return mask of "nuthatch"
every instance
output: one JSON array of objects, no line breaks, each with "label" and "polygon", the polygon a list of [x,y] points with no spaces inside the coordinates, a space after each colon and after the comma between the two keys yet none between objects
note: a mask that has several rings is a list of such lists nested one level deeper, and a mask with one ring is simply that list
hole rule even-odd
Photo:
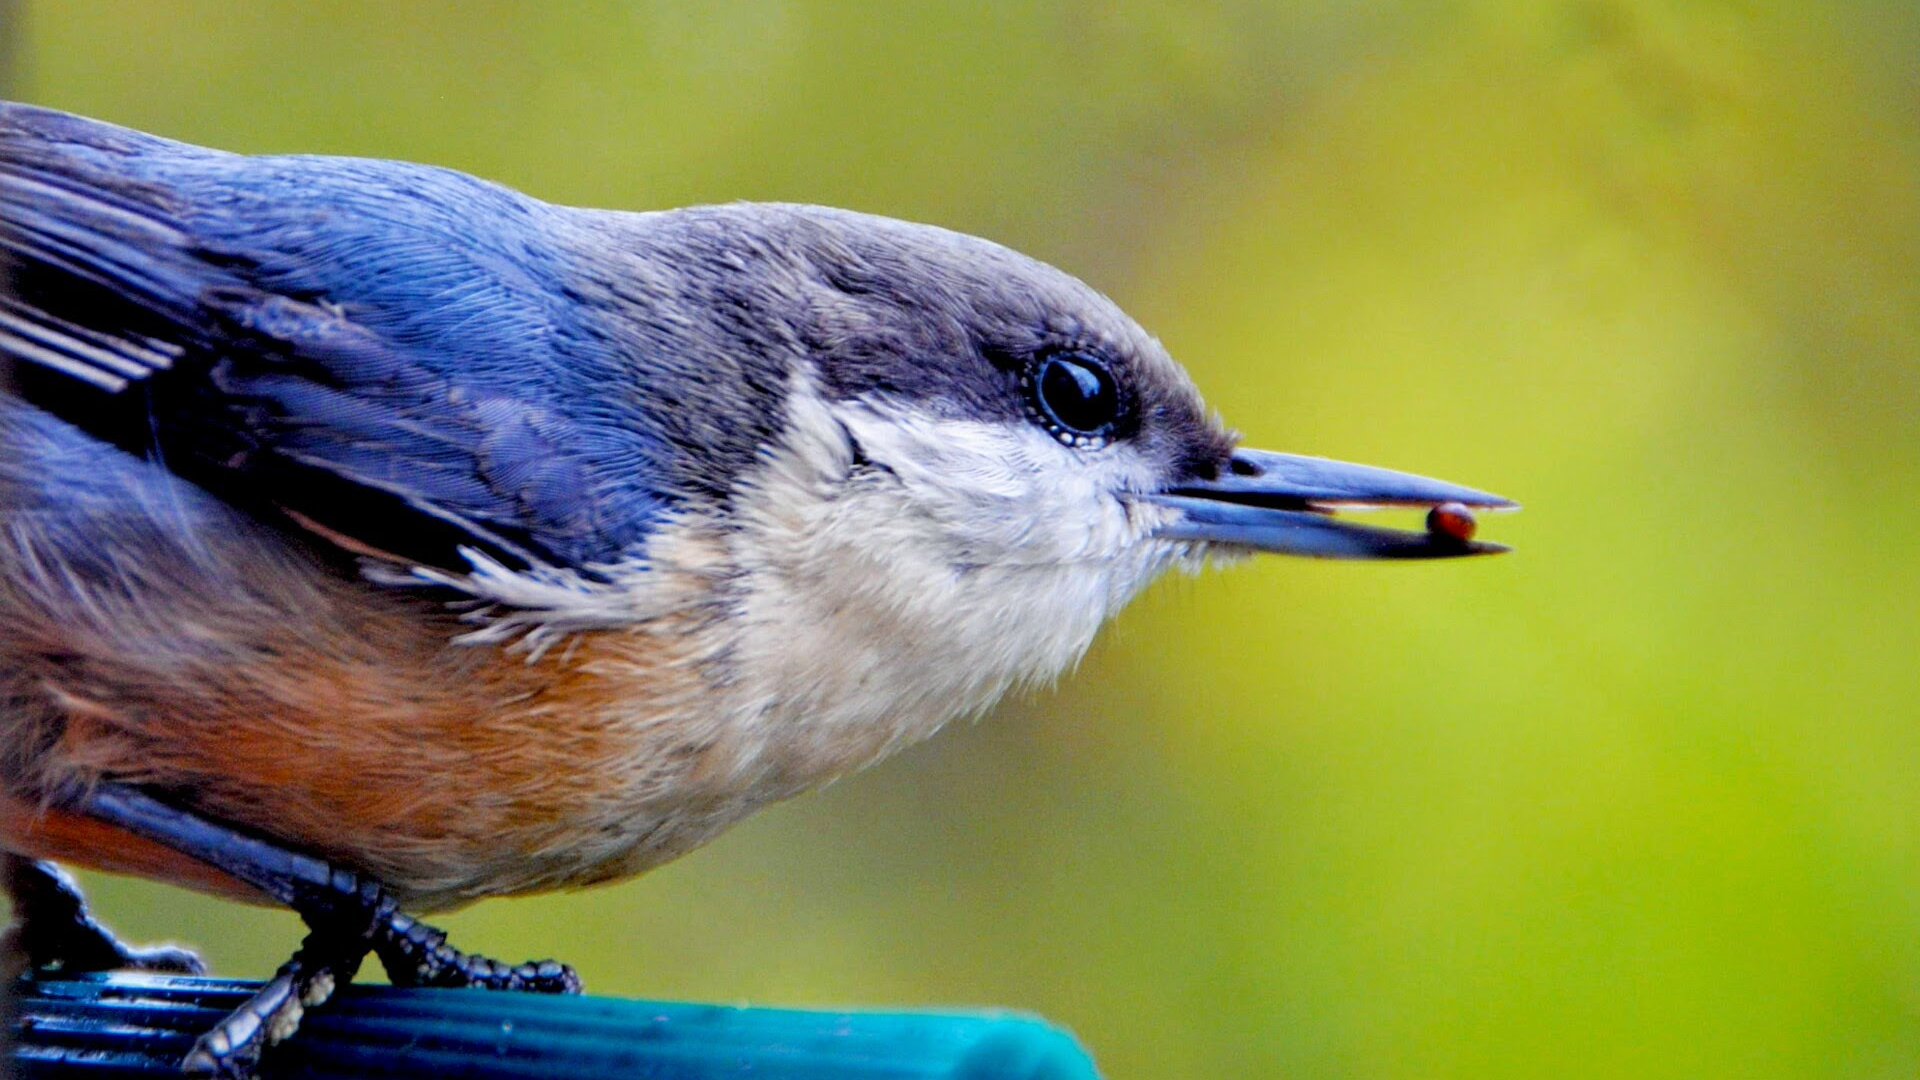
[{"label": "nuthatch", "polygon": [[987,241],[924,225],[805,205],[739,204],[634,214],[557,207],[444,168],[332,156],[235,156],[31,106],[0,105],[0,348],[11,375],[0,391],[0,833],[24,951],[35,965],[189,967],[190,958],[115,943],[44,858],[294,907],[314,933],[259,997],[199,1041],[190,1068],[241,1073],[371,950],[399,983],[571,990],[578,981],[557,963],[504,966],[456,951],[401,912],[629,877],[699,846],[751,811],[858,769],[1075,662],[1104,621],[1164,570],[1248,550],[1350,558],[1426,558],[1500,551],[1457,527],[1414,534],[1351,524],[1328,511],[1359,504],[1511,506],[1495,495],[1399,472],[1237,447],[1167,351],[1109,301],[1074,278]]}]

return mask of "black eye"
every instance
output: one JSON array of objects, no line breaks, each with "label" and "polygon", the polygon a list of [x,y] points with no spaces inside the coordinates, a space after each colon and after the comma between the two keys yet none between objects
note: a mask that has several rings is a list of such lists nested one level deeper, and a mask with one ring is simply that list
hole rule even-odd
[{"label": "black eye", "polygon": [[1036,418],[1064,443],[1074,446],[1100,445],[1107,441],[1119,417],[1122,403],[1117,385],[1107,363],[1087,353],[1072,352],[1047,355],[1036,364],[1028,381]]}]

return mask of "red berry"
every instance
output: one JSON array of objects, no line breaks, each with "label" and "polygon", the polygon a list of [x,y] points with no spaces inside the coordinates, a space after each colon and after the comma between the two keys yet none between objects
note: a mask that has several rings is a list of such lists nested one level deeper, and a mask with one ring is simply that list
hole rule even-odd
[{"label": "red berry", "polygon": [[1427,529],[1430,535],[1447,537],[1460,542],[1472,540],[1477,528],[1477,522],[1472,512],[1466,505],[1456,502],[1447,502],[1435,506],[1430,510],[1426,520]]}]

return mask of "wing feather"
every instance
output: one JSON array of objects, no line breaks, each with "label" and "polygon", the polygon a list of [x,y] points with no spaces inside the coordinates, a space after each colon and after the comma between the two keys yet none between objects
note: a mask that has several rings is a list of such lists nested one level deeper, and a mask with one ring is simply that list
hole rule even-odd
[{"label": "wing feather", "polygon": [[459,173],[403,163],[293,157],[259,158],[208,151],[48,110],[0,104],[0,355],[16,362],[18,393],[99,437],[151,454],[230,502],[289,511],[355,543],[454,571],[465,567],[461,545],[479,546],[498,559],[579,569],[613,562],[635,546],[670,499],[642,476],[621,475],[618,506],[595,500],[607,463],[658,460],[657,446],[621,444],[622,433],[576,426],[568,398],[601,394],[554,360],[555,339],[566,331],[554,258],[538,241],[543,204]]}]

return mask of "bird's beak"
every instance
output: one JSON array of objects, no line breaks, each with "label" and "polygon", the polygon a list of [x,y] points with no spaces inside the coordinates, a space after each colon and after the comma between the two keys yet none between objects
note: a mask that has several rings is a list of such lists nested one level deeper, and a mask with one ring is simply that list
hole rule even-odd
[{"label": "bird's beak", "polygon": [[[1501,553],[1508,547],[1472,540],[1473,516],[1444,504],[1487,509],[1516,509],[1519,504],[1487,492],[1403,472],[1309,456],[1243,449],[1235,451],[1229,467],[1213,480],[1184,482],[1145,498],[1179,513],[1156,533],[1164,539],[1196,541],[1272,553],[1345,559],[1425,559]],[[1435,507],[1426,532],[1412,532],[1357,524],[1331,516],[1333,510],[1386,506]]]}]

